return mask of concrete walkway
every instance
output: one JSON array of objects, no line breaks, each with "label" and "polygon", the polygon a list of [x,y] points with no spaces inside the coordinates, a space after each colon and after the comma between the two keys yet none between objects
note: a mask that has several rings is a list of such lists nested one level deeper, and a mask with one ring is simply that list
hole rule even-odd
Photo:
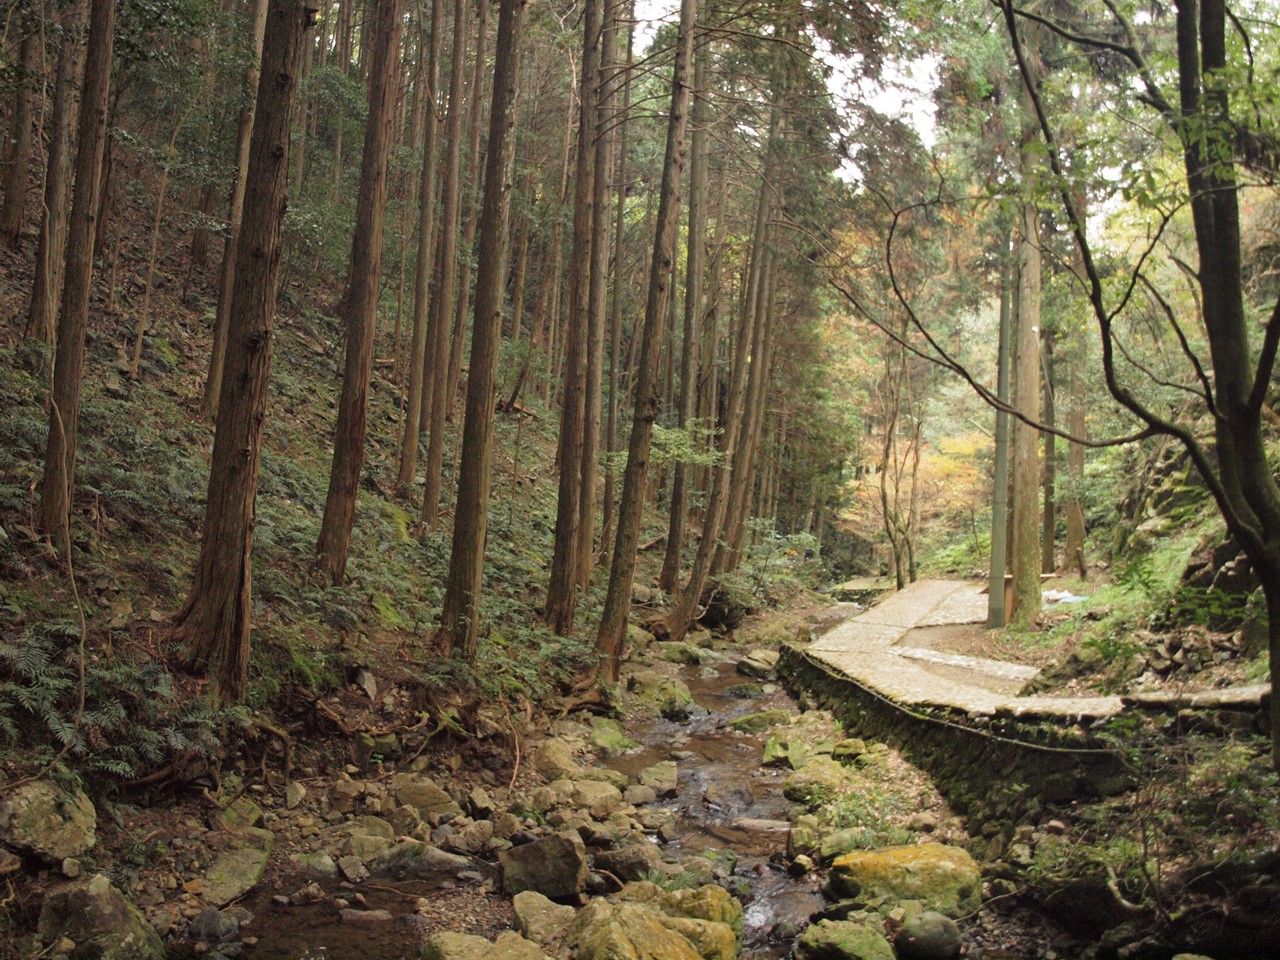
[{"label": "concrete walkway", "polygon": [[1116,716],[1122,709],[1121,697],[1020,697],[1012,693],[1038,672],[1024,665],[945,653],[903,643],[916,628],[985,623],[988,599],[974,583],[925,579],[896,592],[864,612],[844,622],[802,649],[805,655],[861,685],[904,706],[942,707],[973,716],[1006,715],[1078,720]]}]

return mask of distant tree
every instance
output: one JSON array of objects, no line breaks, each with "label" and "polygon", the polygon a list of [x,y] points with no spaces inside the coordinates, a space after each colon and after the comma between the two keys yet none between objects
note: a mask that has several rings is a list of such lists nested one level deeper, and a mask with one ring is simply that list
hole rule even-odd
[{"label": "distant tree", "polygon": [[445,655],[460,653],[467,662],[475,663],[480,628],[479,614],[492,469],[496,374],[502,326],[502,309],[510,250],[509,205],[515,150],[515,131],[522,21],[526,0],[501,0],[496,48],[504,53],[495,62],[482,209],[479,228],[480,251],[457,501],[449,574],[437,644]]},{"label": "distant tree", "polygon": [[369,73],[368,116],[346,292],[342,301],[346,333],[346,351],[342,390],[340,396],[329,485],[316,552],[320,569],[333,584],[344,578],[366,445],[368,396],[373,366],[373,345],[380,285],[387,184],[387,166],[395,112],[396,82],[402,22],[400,0],[378,0],[373,28],[369,33],[371,65]]},{"label": "distant tree", "polygon": [[[693,87],[698,93],[692,108],[687,251],[680,360],[680,390],[677,416],[679,428],[687,429],[695,415],[704,305],[705,253],[707,226],[707,153],[709,110],[707,83],[706,55],[695,57]],[[675,464],[672,478],[667,542],[658,585],[667,593],[673,593],[679,584],[681,560],[689,518],[690,489],[694,471],[684,459]],[[706,0],[699,0],[698,21],[705,17]]]},{"label": "distant tree", "polygon": [[259,87],[246,184],[246,217],[238,237],[236,275],[227,345],[224,387],[217,417],[201,548],[187,600],[175,620],[175,638],[185,644],[188,663],[211,678],[223,703],[242,702],[246,691],[252,616],[251,562],[262,439],[267,404],[288,170],[290,128],[305,30],[315,17],[314,0],[270,0],[262,61],[263,81]]},{"label": "distant tree", "polygon": [[40,502],[36,519],[39,530],[50,532],[60,529],[68,520],[74,491],[78,425],[86,334],[107,122],[116,7],[115,0],[92,0],[79,127],[73,199],[70,212],[62,302],[58,325],[48,437]]}]

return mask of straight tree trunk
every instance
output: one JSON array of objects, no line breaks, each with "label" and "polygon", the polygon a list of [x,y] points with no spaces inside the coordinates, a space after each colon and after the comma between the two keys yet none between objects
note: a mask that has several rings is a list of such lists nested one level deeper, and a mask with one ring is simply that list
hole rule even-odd
[{"label": "straight tree trunk", "polygon": [[347,291],[343,301],[346,317],[347,342],[342,392],[340,396],[329,486],[316,552],[319,568],[331,583],[341,583],[345,571],[365,450],[368,395],[371,376],[383,243],[383,225],[387,185],[387,162],[390,145],[402,18],[399,0],[378,0],[372,31],[367,31],[372,66],[369,72],[368,113]]},{"label": "straight tree trunk", "polygon": [[748,383],[746,415],[737,467],[733,478],[729,507],[721,537],[721,545],[712,566],[712,575],[716,576],[736,570],[744,543],[751,494],[759,467],[761,443],[774,348],[773,335],[777,287],[772,238],[767,234],[769,244],[757,309],[763,314],[761,325],[763,340],[758,363],[754,357]]},{"label": "straight tree trunk", "polygon": [[[449,404],[445,387],[448,375],[450,322],[454,307],[457,251],[457,238],[461,200],[460,171],[464,107],[463,100],[464,63],[466,47],[467,0],[454,0],[454,28],[451,63],[450,86],[439,239],[436,250],[435,281],[429,319],[424,375],[432,378],[429,417],[424,417],[429,432],[422,517],[430,530],[437,529],[439,521],[439,503],[442,485],[445,422]],[[424,389],[423,396],[427,400],[428,391]]]},{"label": "straight tree trunk", "polygon": [[[458,269],[457,295],[450,344],[450,354],[446,392],[446,420],[451,421],[460,383],[462,362],[465,344],[466,320],[469,311],[473,254],[477,228],[478,201],[472,201],[463,217],[462,256]],[[487,2],[478,5],[477,35],[469,102],[469,148],[466,181],[476,188],[474,194],[480,193],[480,132],[483,116],[485,64],[485,52],[487,45]]]},{"label": "straight tree trunk", "polygon": [[19,48],[19,77],[17,101],[11,116],[10,143],[4,200],[0,208],[0,235],[9,246],[16,248],[20,242],[26,201],[27,185],[32,153],[32,123],[34,115],[36,84],[39,74],[43,34],[38,19],[41,14],[37,12],[22,19],[20,28],[24,31]]},{"label": "straight tree trunk", "polygon": [[445,656],[458,653],[469,663],[475,664],[480,628],[479,608],[492,471],[496,374],[502,327],[502,305],[510,251],[509,206],[515,149],[515,124],[518,87],[521,23],[526,0],[502,0],[499,15],[497,46],[503,53],[495,62],[480,232],[479,266],[466,402],[458,493],[449,575],[437,644]]},{"label": "straight tree trunk", "polygon": [[229,228],[224,249],[217,307],[214,324],[210,363],[203,396],[204,413],[208,416],[215,417],[224,368],[227,333],[235,275],[236,255],[235,251],[243,214],[251,137],[255,120],[255,107],[266,18],[266,0],[252,0],[250,19],[253,42],[253,55],[243,77],[243,104],[240,114],[237,133],[237,157],[236,176],[229,204]]},{"label": "straight tree trunk", "polygon": [[64,283],[54,365],[51,411],[40,503],[35,520],[40,531],[53,533],[68,522],[74,487],[78,421],[87,322],[106,131],[116,0],[92,0],[80,117],[74,191],[69,222]]},{"label": "straight tree trunk", "polygon": [[696,0],[682,0],[675,49],[670,113],[655,226],[655,239],[650,267],[632,425],[612,563],[603,613],[594,648],[601,659],[590,670],[589,681],[617,682],[620,670],[639,538],[642,521],[652,433],[657,412],[659,352],[664,339],[664,321],[675,257],[690,96],[689,73],[692,59]]},{"label": "straight tree trunk", "polygon": [[[721,448],[721,462],[711,473],[709,502],[698,547],[688,580],[665,620],[671,640],[682,640],[692,624],[718,552],[721,534],[729,508],[731,487],[737,464],[747,406],[748,369],[762,354],[764,346],[764,312],[755,309],[764,257],[764,236],[772,200],[770,179],[762,175],[749,269],[741,302]],[[771,108],[770,142],[778,135],[780,107]]]},{"label": "straight tree trunk", "polygon": [[[1053,573],[1056,569],[1056,518],[1055,497],[1056,475],[1056,435],[1050,430],[1045,430],[1043,435],[1042,504],[1041,557],[1041,573]],[[1055,336],[1052,328],[1046,328],[1041,333],[1043,388],[1043,423],[1050,428],[1056,427],[1055,384]]]},{"label": "straight tree trunk", "polygon": [[594,94],[600,62],[600,34],[603,0],[586,0],[583,18],[584,23],[574,201],[573,235],[569,269],[569,308],[564,331],[564,385],[562,413],[557,455],[559,478],[556,523],[544,618],[556,634],[565,635],[572,630],[578,595],[578,556],[586,381],[587,316],[590,294],[590,276],[595,194],[594,188],[597,102]]},{"label": "straight tree trunk", "polygon": [[594,160],[590,274],[586,322],[586,360],[580,495],[576,553],[578,586],[585,592],[595,565],[594,541],[596,508],[599,492],[599,473],[605,326],[610,255],[609,180],[613,165],[614,89],[618,73],[617,34],[619,0],[602,0],[601,53],[595,94],[597,98]]},{"label": "straight tree trunk", "polygon": [[48,155],[44,189],[44,215],[41,221],[31,301],[28,310],[27,335],[54,345],[63,274],[71,187],[71,162],[75,129],[74,123],[83,57],[83,34],[87,3],[83,0],[76,0],[65,22],[59,55],[54,103],[50,125]]},{"label": "straight tree trunk", "polygon": [[431,0],[431,33],[425,77],[424,145],[419,187],[418,247],[414,275],[414,304],[409,364],[409,387],[397,485],[402,495],[407,495],[414,482],[424,408],[429,410],[431,382],[425,369],[428,309],[431,299],[430,279],[434,260],[436,173],[439,145],[436,90],[439,78],[439,64],[443,34],[443,0]]},{"label": "straight tree trunk", "polygon": [[[702,331],[706,221],[707,159],[706,154],[707,124],[705,57],[695,57],[693,86],[698,95],[693,104],[690,161],[689,214],[682,342],[680,357],[680,400],[678,410],[678,426],[686,431],[696,414],[697,385]],[[680,460],[674,465],[667,542],[658,585],[665,593],[672,594],[678,585],[682,552],[688,526],[688,509],[691,466]],[[699,2],[699,19],[705,9],[705,0]]]},{"label": "straight tree trunk", "polygon": [[[1031,622],[1041,608],[1039,524],[1039,465],[1037,461],[1038,430],[1015,418],[1012,434],[1012,468],[1013,496],[1010,559],[1013,579],[1011,621],[1023,624]],[[1040,324],[1041,288],[1040,215],[1031,197],[1023,201],[1017,234],[1018,282],[1016,351],[1013,364],[1014,393],[1013,404],[1031,423],[1039,421],[1041,397],[1037,332]],[[1022,177],[1024,185],[1035,183],[1040,168],[1042,148],[1038,139],[1038,127],[1032,95],[1023,83],[1018,104],[1022,119]],[[1038,50],[1038,44],[1029,33],[1027,41],[1030,50]]]},{"label": "straight tree trunk", "polygon": [[[619,399],[623,297],[625,290],[625,276],[623,268],[626,199],[628,124],[631,94],[635,12],[633,0],[628,0],[626,15],[628,26],[625,59],[622,66],[624,77],[615,133],[617,140],[615,182],[615,214],[613,251],[613,297],[611,306],[610,329],[608,400],[604,443],[607,455],[617,452],[617,426]],[[606,469],[604,478],[600,557],[603,562],[612,532],[616,506],[614,469]]]},{"label": "straight tree trunk", "polygon": [[251,561],[262,438],[267,403],[286,191],[291,120],[304,34],[314,14],[305,0],[271,0],[268,13],[269,28],[262,61],[264,80],[257,92],[256,122],[251,142],[246,194],[250,212],[238,237],[236,279],[226,355],[225,389],[216,424],[201,548],[188,598],[176,620],[174,638],[185,645],[187,662],[212,680],[222,703],[241,703],[246,693],[252,616]]}]

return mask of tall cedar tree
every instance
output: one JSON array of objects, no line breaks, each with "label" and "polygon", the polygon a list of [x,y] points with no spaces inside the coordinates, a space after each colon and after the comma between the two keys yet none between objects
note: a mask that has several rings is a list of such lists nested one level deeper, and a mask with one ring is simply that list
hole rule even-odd
[{"label": "tall cedar tree", "polygon": [[346,295],[342,304],[346,315],[346,359],[339,405],[329,486],[316,552],[319,568],[332,583],[339,583],[344,576],[365,449],[368,398],[373,362],[373,350],[383,248],[383,224],[387,187],[387,161],[391,142],[402,19],[399,0],[378,0],[371,33],[368,114]]},{"label": "tall cedar tree", "polygon": [[78,422],[84,354],[106,132],[116,4],[114,0],[92,0],[80,117],[75,179],[66,250],[64,284],[55,355],[51,411],[41,495],[36,521],[39,530],[53,532],[68,521],[74,488]]},{"label": "tall cedar tree", "polygon": [[429,315],[424,375],[433,379],[432,389],[423,391],[423,401],[430,404],[422,413],[422,427],[429,431],[422,511],[422,517],[431,531],[438,527],[443,464],[445,422],[451,399],[446,394],[449,353],[449,333],[455,295],[457,238],[461,201],[461,145],[464,113],[463,86],[466,39],[467,0],[455,0],[448,114],[439,239],[436,245],[435,280]]},{"label": "tall cedar tree", "polygon": [[575,180],[572,251],[570,261],[569,288],[570,300],[564,335],[564,386],[557,458],[560,470],[555,531],[544,618],[557,634],[566,634],[572,629],[578,596],[578,530],[581,509],[586,377],[587,321],[590,294],[595,193],[594,186],[597,100],[593,93],[598,79],[603,0],[586,0],[584,12],[582,72]]},{"label": "tall cedar tree", "polygon": [[[1013,360],[1013,404],[1023,417],[1014,419],[1012,434],[1012,502],[1010,566],[1012,571],[1012,623],[1029,623],[1041,609],[1038,431],[1032,424],[1039,420],[1041,392],[1039,343],[1037,336],[1040,325],[1041,289],[1040,214],[1034,198],[1029,196],[1022,201],[1016,238],[1018,271],[1015,319],[1015,348]],[[1041,73],[1038,59],[1020,86],[1019,111],[1021,118],[1021,178],[1027,189],[1035,190],[1043,149],[1039,142],[1032,91],[1039,88]],[[1025,41],[1034,45],[1034,29],[1029,31]]]},{"label": "tall cedar tree", "polygon": [[246,183],[246,207],[251,213],[242,226],[236,248],[236,275],[226,353],[225,386],[217,417],[202,542],[189,596],[177,619],[175,637],[185,643],[188,662],[211,677],[223,703],[242,702],[246,691],[251,629],[251,560],[260,459],[272,354],[272,336],[279,278],[282,229],[285,210],[291,116],[305,32],[316,16],[315,0],[270,0],[253,132]]},{"label": "tall cedar tree", "polygon": [[[692,108],[692,122],[686,279],[680,367],[680,388],[678,426],[686,430],[695,414],[697,378],[700,356],[705,263],[707,170],[707,137],[708,107],[706,91],[706,55],[696,57],[694,68],[694,90],[698,92]],[[667,544],[659,581],[660,588],[670,595],[675,591],[679,581],[681,558],[689,517],[689,489],[692,473],[688,464],[682,460],[676,463],[672,478]],[[706,0],[699,0],[699,21],[704,15]]]},{"label": "tall cedar tree", "polygon": [[690,97],[689,74],[692,57],[696,0],[682,0],[675,50],[671,102],[648,285],[633,414],[614,551],[604,609],[595,644],[600,658],[583,680],[589,685],[601,680],[615,683],[619,676],[644,504],[653,428],[658,406],[658,375],[677,238]]},{"label": "tall cedar tree", "polygon": [[495,62],[481,218],[479,260],[457,500],[449,575],[437,643],[444,655],[459,654],[470,663],[475,663],[479,632],[479,610],[493,458],[496,373],[502,326],[502,308],[510,250],[509,207],[515,152],[515,130],[522,19],[526,0],[501,0],[496,48],[502,52]]},{"label": "tall cedar tree", "polygon": [[83,33],[87,3],[83,0],[74,0],[63,23],[57,68],[55,96],[50,124],[43,207],[26,333],[52,345],[55,339],[59,300],[63,278],[65,249],[68,224],[75,110],[84,58]]},{"label": "tall cedar tree", "polygon": [[42,12],[37,7],[20,19],[19,27],[23,35],[20,42],[17,68],[18,84],[17,98],[11,118],[10,146],[4,198],[0,208],[0,234],[8,245],[17,248],[21,237],[32,148],[32,123],[35,112],[35,91],[41,79],[40,72],[42,54],[43,30],[39,21]]},{"label": "tall cedar tree", "polygon": [[426,100],[423,157],[419,183],[418,249],[415,262],[413,315],[409,367],[409,386],[406,398],[405,419],[397,486],[402,494],[408,493],[414,482],[424,408],[430,406],[429,394],[432,382],[425,369],[428,307],[431,299],[430,281],[434,250],[434,220],[436,189],[436,172],[439,149],[439,127],[436,105],[440,55],[442,48],[443,0],[431,0],[431,34],[428,50],[426,72],[422,80]]},{"label": "tall cedar tree", "polygon": [[215,416],[225,367],[225,355],[235,276],[236,246],[244,212],[250,143],[255,121],[255,109],[266,18],[266,0],[252,0],[249,16],[253,50],[243,78],[244,103],[241,109],[237,130],[236,173],[229,204],[228,229],[222,264],[209,367],[202,401],[206,415]]},{"label": "tall cedar tree", "polygon": [[600,488],[599,467],[600,452],[605,321],[610,254],[610,219],[608,215],[611,171],[613,164],[614,123],[613,98],[617,69],[618,0],[607,0],[602,7],[601,49],[596,89],[595,136],[590,264],[585,336],[585,385],[583,407],[583,434],[576,555],[578,569],[575,578],[581,589],[586,591],[595,565],[594,537],[596,507]]}]

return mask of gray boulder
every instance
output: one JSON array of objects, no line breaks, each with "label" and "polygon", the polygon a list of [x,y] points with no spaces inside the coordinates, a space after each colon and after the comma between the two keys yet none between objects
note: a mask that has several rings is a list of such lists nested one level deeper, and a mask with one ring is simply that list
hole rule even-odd
[{"label": "gray boulder", "polygon": [[559,833],[501,852],[500,861],[503,869],[504,885],[510,896],[526,890],[533,890],[553,899],[575,898],[585,890],[588,876],[588,867],[585,845],[577,833]]},{"label": "gray boulder", "polygon": [[647,841],[640,841],[613,850],[603,851],[595,855],[594,862],[598,869],[605,870],[624,881],[630,881],[647,879],[647,875],[661,870],[663,865],[661,854],[655,845]]},{"label": "gray boulder", "polygon": [[466,857],[442,850],[432,845],[415,840],[406,840],[392,846],[367,865],[370,875],[399,879],[451,875],[471,865]]},{"label": "gray boulder", "polygon": [[413,806],[423,818],[431,813],[460,815],[463,811],[459,805],[441,788],[430,778],[411,773],[401,773],[392,778],[391,789],[398,804]]}]

